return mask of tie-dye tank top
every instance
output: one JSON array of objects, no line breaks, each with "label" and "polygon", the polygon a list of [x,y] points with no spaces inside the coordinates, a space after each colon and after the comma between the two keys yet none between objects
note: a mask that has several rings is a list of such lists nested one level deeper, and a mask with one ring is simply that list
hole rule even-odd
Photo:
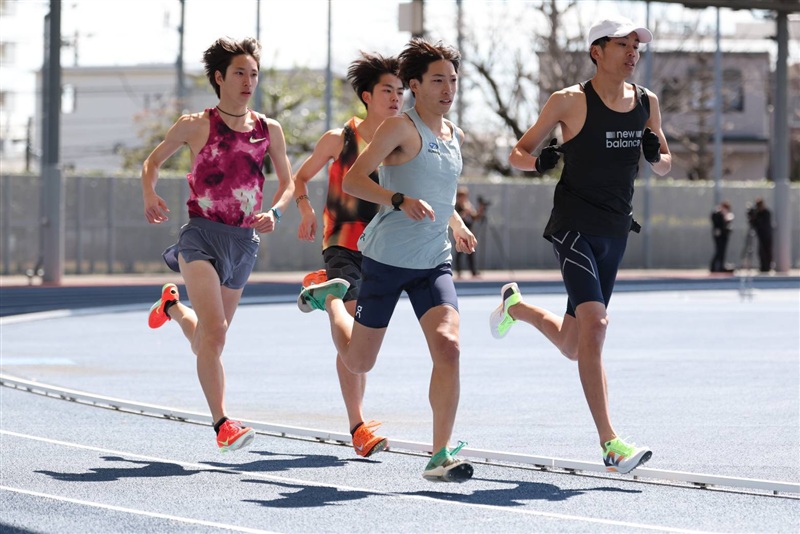
[{"label": "tie-dye tank top", "polygon": [[253,130],[246,132],[234,131],[223,121],[216,108],[208,108],[210,124],[208,140],[196,157],[191,172],[187,176],[190,192],[187,204],[190,217],[199,217],[236,227],[249,227],[254,223],[255,215],[261,210],[265,177],[262,172],[262,163],[270,143],[268,125],[263,118],[257,117]]},{"label": "tie-dye tank top", "polygon": [[[346,193],[342,189],[343,178],[355,161],[360,153],[366,148],[367,142],[358,134],[356,116],[348,121],[343,130],[344,142],[342,151],[338,158],[330,165],[327,199],[323,214],[323,250],[333,246],[339,246],[358,252],[358,240],[367,224],[372,220],[378,210],[378,205],[357,198]],[[370,176],[378,184],[378,172],[374,171]]]}]

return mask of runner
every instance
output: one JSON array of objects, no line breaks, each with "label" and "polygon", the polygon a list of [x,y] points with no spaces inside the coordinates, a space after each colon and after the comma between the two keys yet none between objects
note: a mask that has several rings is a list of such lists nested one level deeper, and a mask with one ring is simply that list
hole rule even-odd
[{"label": "runner", "polygon": [[[426,479],[462,482],[473,476],[472,464],[453,457],[465,444],[449,449],[459,398],[459,316],[451,266],[451,246],[448,234],[448,224],[453,231],[457,250],[473,253],[478,242],[455,211],[456,189],[462,166],[460,148],[463,142],[463,132],[444,117],[451,107],[457,88],[460,53],[453,48],[416,38],[409,43],[400,55],[400,78],[409,86],[415,97],[415,106],[401,116],[387,118],[378,129],[369,146],[359,157],[345,177],[344,188],[347,193],[382,206],[358,241],[364,256],[362,266],[363,278],[354,319],[347,311],[341,297],[350,284],[344,279],[332,279],[326,287],[311,285],[302,292],[301,299],[315,309],[325,309],[329,315],[334,342],[343,361],[350,371],[359,374],[367,373],[374,365],[394,309],[403,291],[407,293],[426,338],[433,363],[429,394],[433,415],[433,456],[422,473]],[[381,183],[377,185],[369,176],[381,163]]]},{"label": "runner", "polygon": [[[192,171],[187,177],[190,188],[188,207],[190,221],[181,230],[178,243],[165,251],[164,258],[171,269],[182,274],[192,309],[180,303],[177,285],[170,283],[163,285],[161,297],[150,309],[149,326],[156,329],[173,319],[178,323],[197,357],[197,374],[212,415],[218,448],[223,452],[239,449],[251,443],[255,434],[253,429],[227,418],[224,400],[225,378],[222,357],[227,331],[255,262],[260,240],[258,233],[272,233],[293,193],[293,185],[283,132],[279,123],[247,108],[248,103],[257,87],[261,46],[257,40],[250,38],[238,41],[222,37],[204,52],[205,73],[220,100],[216,107],[181,116],[143,164],[142,181],[145,217],[151,225],[168,221],[169,208],[155,190],[160,168],[167,159],[185,145],[191,150]],[[272,160],[279,183],[270,208],[262,212],[263,185],[262,161],[267,153]]]},{"label": "runner", "polygon": [[[398,76],[398,62],[396,58],[384,58],[378,54],[363,54],[348,67],[348,80],[366,108],[366,117],[363,121],[354,116],[343,127],[328,131],[318,141],[313,152],[295,174],[295,199],[302,218],[298,230],[298,239],[312,241],[316,238],[317,218],[308,195],[307,184],[325,165],[332,161],[328,173],[328,189],[326,205],[323,214],[323,256],[326,268],[308,275],[304,281],[304,287],[312,283],[325,284],[328,279],[340,278],[349,281],[349,287],[343,298],[347,312],[353,316],[361,282],[362,255],[358,248],[358,239],[366,226],[378,211],[378,206],[349,195],[342,190],[342,180],[359,155],[371,141],[376,130],[385,118],[398,115],[402,109],[404,86]],[[355,450],[358,455],[368,457],[387,448],[389,440],[372,432],[381,424],[375,421],[364,422],[362,409],[367,375],[351,373],[337,354],[336,366]],[[308,312],[312,310],[300,297],[297,302],[301,310]],[[373,181],[378,182],[378,170],[369,175]]]},{"label": "runner", "polygon": [[[554,206],[543,236],[552,242],[568,295],[567,308],[563,318],[549,311],[523,302],[517,283],[506,284],[501,291],[502,304],[490,315],[490,328],[495,337],[502,338],[516,321],[527,322],[539,330],[567,357],[577,361],[582,386],[599,435],[604,462],[608,470],[626,473],[650,459],[652,452],[646,447],[638,447],[619,438],[611,423],[602,351],[608,323],[607,308],[630,231],[639,231],[632,217],[633,186],[642,152],[656,174],[665,175],[671,168],[671,158],[662,129],[658,99],[648,89],[625,82],[633,73],[639,58],[639,46],[652,40],[652,32],[623,17],[599,21],[590,28],[588,40],[591,59],[598,69],[590,81],[562,89],[552,94],[534,125],[525,133],[511,153],[509,160],[515,168],[543,172],[555,167],[562,152],[566,163],[555,191]],[[535,158],[531,153],[560,125],[564,143],[557,147],[555,138]]]}]

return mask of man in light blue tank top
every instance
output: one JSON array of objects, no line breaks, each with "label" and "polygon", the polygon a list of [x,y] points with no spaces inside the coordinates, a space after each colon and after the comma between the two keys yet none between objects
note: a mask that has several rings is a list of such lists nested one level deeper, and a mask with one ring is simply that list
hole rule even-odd
[{"label": "man in light blue tank top", "polygon": [[[465,444],[449,449],[459,398],[459,316],[451,266],[451,246],[448,236],[448,227],[452,228],[458,252],[473,253],[478,242],[455,210],[456,188],[462,165],[460,149],[464,132],[443,117],[451,108],[457,88],[460,53],[451,47],[414,38],[400,55],[400,78],[411,88],[416,100],[414,108],[400,116],[387,118],[378,129],[368,147],[358,158],[344,178],[343,188],[347,193],[379,205],[380,210],[367,227],[359,241],[359,248],[363,254],[362,281],[354,318],[349,315],[339,295],[346,281],[337,279],[306,288],[301,297],[315,308],[328,310],[334,340],[341,359],[352,373],[367,373],[374,365],[393,311],[403,291],[407,293],[429,345],[433,362],[430,390],[430,400],[433,413],[433,455],[422,474],[426,479],[462,482],[472,477],[472,464],[453,457]],[[379,185],[369,178],[369,174],[381,165]]]}]

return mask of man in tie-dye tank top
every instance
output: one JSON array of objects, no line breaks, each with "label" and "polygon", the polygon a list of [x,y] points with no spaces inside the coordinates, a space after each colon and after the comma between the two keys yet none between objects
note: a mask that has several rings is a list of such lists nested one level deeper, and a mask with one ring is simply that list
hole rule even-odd
[{"label": "man in tie-dye tank top", "polygon": [[[157,329],[173,318],[178,323],[197,357],[198,376],[212,415],[218,446],[223,452],[242,448],[252,442],[255,431],[227,417],[224,401],[225,377],[221,359],[227,332],[245,285],[254,266],[260,241],[258,233],[272,233],[293,193],[293,185],[283,132],[279,123],[249,109],[247,104],[257,87],[261,46],[257,40],[250,38],[238,41],[222,37],[204,52],[205,72],[219,99],[217,107],[181,116],[143,164],[142,183],[145,216],[149,223],[158,224],[168,220],[169,208],[155,190],[160,166],[184,145],[189,148],[192,161],[191,172],[187,177],[191,191],[187,203],[190,220],[181,230],[178,243],[165,251],[163,258],[172,269],[182,274],[192,309],[179,302],[178,287],[171,283],[164,285],[160,299],[151,307],[148,324]],[[279,184],[269,208],[262,207],[264,179],[262,165],[266,154],[272,159]]]},{"label": "man in tie-dye tank top", "polygon": [[[377,205],[349,195],[342,190],[342,180],[358,156],[372,139],[374,133],[385,118],[398,115],[402,109],[404,85],[397,75],[398,65],[397,59],[362,53],[360,58],[353,62],[348,69],[348,79],[367,110],[365,119],[351,118],[344,127],[328,131],[319,140],[312,154],[301,166],[295,176],[295,199],[302,218],[298,231],[298,239],[312,241],[316,239],[317,223],[316,214],[307,192],[307,183],[329,162],[327,199],[323,213],[323,227],[322,246],[325,269],[306,277],[307,283],[326,284],[326,279],[346,279],[351,284],[344,296],[345,308],[353,316],[361,280],[362,253],[358,250],[358,240],[366,226],[378,211]],[[349,371],[337,354],[336,366],[355,450],[358,455],[367,457],[386,448],[389,442],[372,431],[380,424],[374,421],[364,422],[362,410],[367,374],[355,374]],[[303,311],[312,311],[301,299],[297,301]],[[378,170],[370,174],[373,181],[378,182]]]}]

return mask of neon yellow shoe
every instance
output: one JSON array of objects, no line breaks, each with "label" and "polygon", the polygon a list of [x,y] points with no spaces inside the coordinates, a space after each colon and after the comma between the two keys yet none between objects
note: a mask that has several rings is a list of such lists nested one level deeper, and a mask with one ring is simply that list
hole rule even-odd
[{"label": "neon yellow shoe", "polygon": [[431,457],[423,473],[423,478],[433,481],[441,481],[462,483],[470,479],[473,475],[473,467],[468,461],[453,458],[467,443],[460,441],[458,446],[450,450],[444,447]]},{"label": "neon yellow shoe", "polygon": [[619,438],[615,438],[605,443],[604,452],[604,462],[608,471],[612,472],[627,473],[636,468],[642,465],[650,459],[652,455],[652,451],[646,447],[637,447],[632,443],[627,443],[623,440]]},{"label": "neon yellow shoe", "polygon": [[490,314],[490,329],[494,338],[499,339],[504,337],[510,329],[516,322],[508,313],[508,308],[523,301],[517,284],[512,282],[503,286],[501,290],[501,295],[503,302]]}]

